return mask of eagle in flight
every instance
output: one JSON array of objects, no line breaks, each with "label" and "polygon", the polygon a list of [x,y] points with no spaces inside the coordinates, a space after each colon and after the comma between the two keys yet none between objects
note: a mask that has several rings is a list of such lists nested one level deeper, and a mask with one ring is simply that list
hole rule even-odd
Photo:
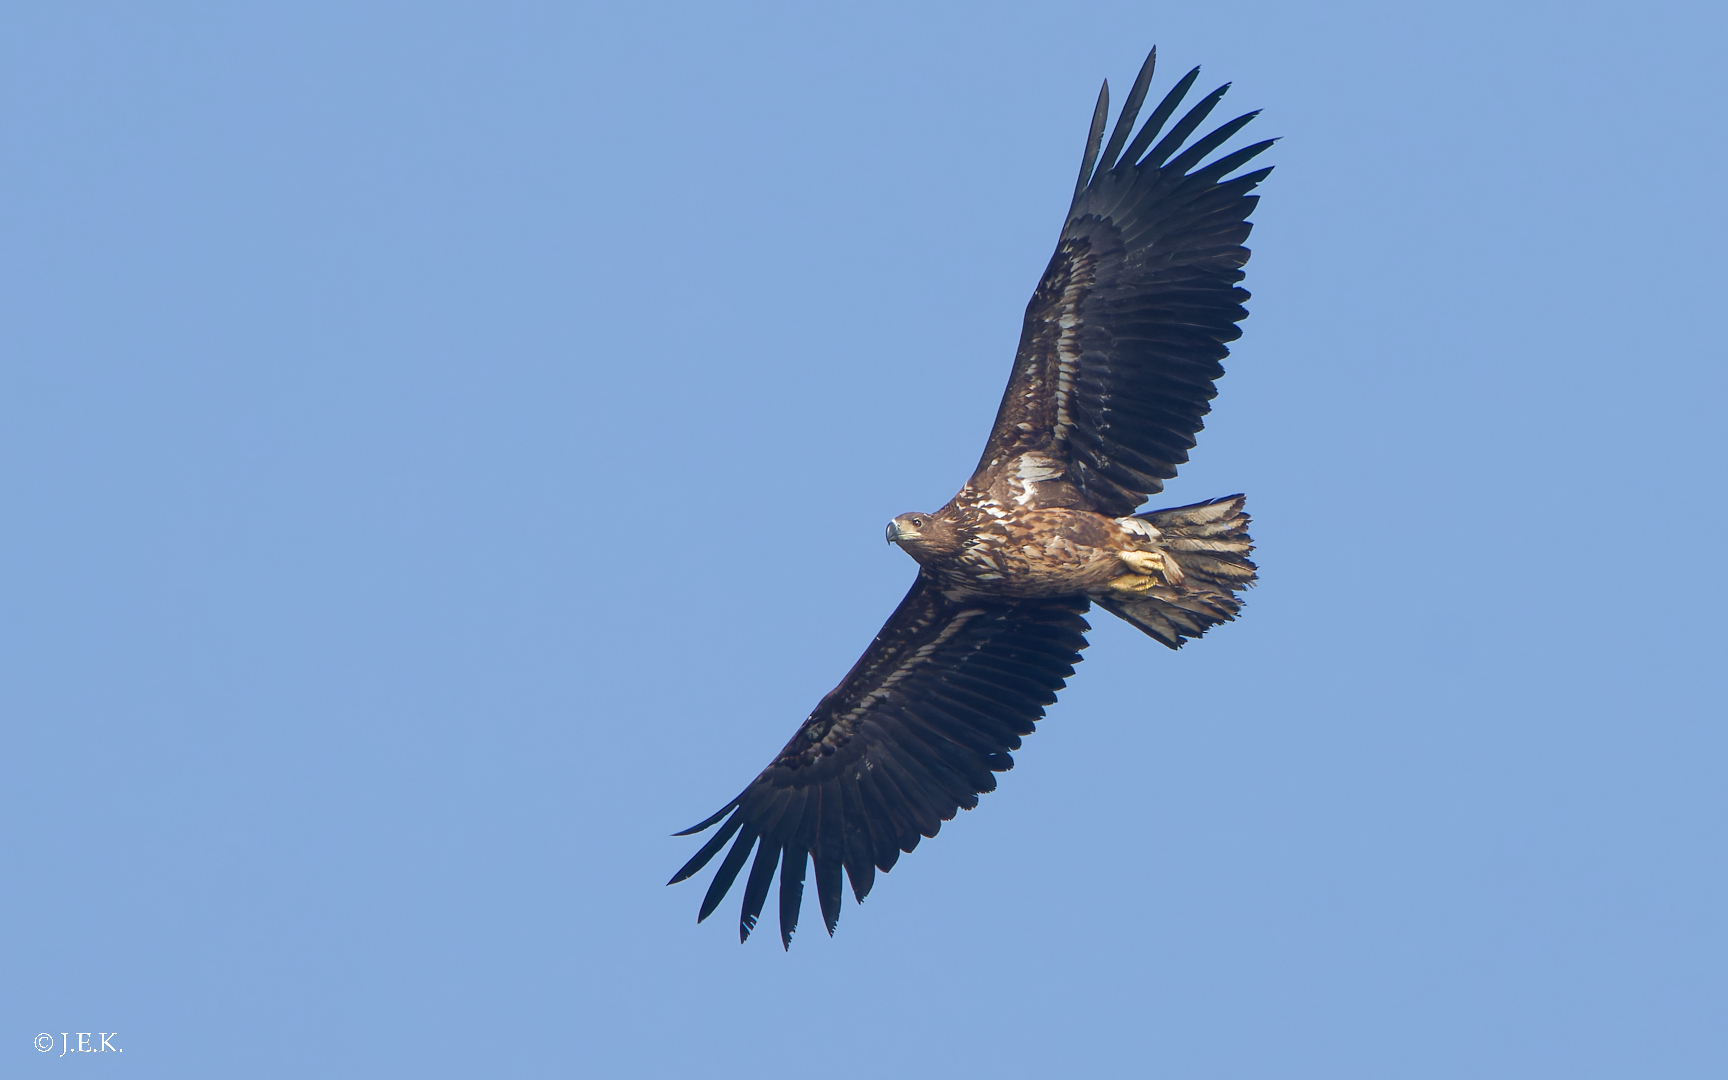
[{"label": "eagle in flight", "polygon": [[1164,131],[1200,72],[1190,70],[1132,133],[1154,72],[1155,48],[1141,69],[1107,142],[1108,83],[1097,98],[1075,191],[1054,255],[1030,300],[1009,381],[977,470],[950,502],[933,512],[902,514],[887,525],[887,537],[920,564],[912,588],[844,680],[820,701],[770,764],[731,802],[681,836],[721,826],[670,882],[692,877],[732,842],[700,906],[698,922],[712,914],[750,860],[738,929],[744,941],[760,917],[777,869],[780,936],[790,946],[811,861],[822,915],[831,935],[840,916],[843,869],[859,902],[900,857],[989,790],[1081,658],[1088,606],[1095,603],[1172,649],[1235,616],[1256,574],[1242,495],[1137,515],[1134,511],[1187,461],[1250,294],[1241,288],[1256,187],[1271,169],[1231,175],[1270,146],[1268,139],[1202,163],[1257,114],[1238,116],[1183,148],[1229,87],[1214,89]]}]

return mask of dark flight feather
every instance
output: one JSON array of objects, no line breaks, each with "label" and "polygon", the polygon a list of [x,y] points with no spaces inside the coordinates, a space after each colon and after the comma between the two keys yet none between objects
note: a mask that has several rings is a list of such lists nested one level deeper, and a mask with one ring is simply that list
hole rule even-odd
[{"label": "dark flight feather", "polygon": [[766,900],[779,860],[781,846],[764,837],[760,842],[746,885],[740,917],[740,942],[745,941],[756,925]]},{"label": "dark flight feather", "polygon": [[1108,114],[1109,105],[1108,84],[1107,79],[1101,87],[1097,101],[1074,194],[1074,200],[1078,201],[1079,197],[1086,188],[1099,152],[1099,148],[1103,130]]},{"label": "dark flight feather", "polygon": [[1133,123],[1146,94],[1154,73],[1157,49],[1153,46],[1140,70],[1128,96],[1125,100],[1117,122],[1096,167],[1096,172],[1106,172],[1112,169],[1123,146],[1133,128]]},{"label": "dark flight feather", "polygon": [[667,884],[674,884],[687,879],[700,871],[743,824],[742,815],[736,815],[701,848]]},{"label": "dark flight feather", "polygon": [[1232,84],[1226,83],[1207,95],[1184,115],[1136,167],[1144,169],[1157,169],[1164,163],[1211,112]]},{"label": "dark flight feather", "polygon": [[1201,69],[1197,65],[1178,82],[1148,117],[1140,131],[1121,159],[1118,169],[1137,167],[1140,159],[1197,79]]},{"label": "dark flight feather", "polygon": [[1177,174],[1184,174],[1258,115],[1260,110],[1254,110],[1229,121],[1194,143],[1168,163],[1168,167]]},{"label": "dark flight feather", "polygon": [[743,828],[711,882],[699,911],[698,922],[702,922],[715,910],[736,878],[757,838],[756,830],[752,828]]},{"label": "dark flight feather", "polygon": [[842,874],[845,852],[844,814],[839,787],[839,779],[828,780],[819,790],[821,811],[814,854],[816,885],[819,905],[827,932],[832,935],[839,919],[842,888]]},{"label": "dark flight feather", "polygon": [[862,799],[855,782],[848,776],[842,775],[839,782],[842,796],[844,828],[844,867],[856,901],[861,904],[874,885],[876,846],[870,825],[865,815]]},{"label": "dark flight feather", "polygon": [[788,949],[797,927],[808,861],[808,852],[802,847],[788,846],[784,848],[779,897],[779,924],[784,949]]},{"label": "dark flight feather", "polygon": [[[717,823],[735,808],[737,804],[735,800],[701,822],[671,835],[676,836],[683,836],[696,834],[703,831]],[[680,878],[676,880],[684,880]]]}]

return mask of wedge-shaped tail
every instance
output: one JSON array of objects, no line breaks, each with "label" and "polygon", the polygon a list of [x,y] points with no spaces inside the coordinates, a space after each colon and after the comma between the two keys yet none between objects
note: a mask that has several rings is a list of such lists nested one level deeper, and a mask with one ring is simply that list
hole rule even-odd
[{"label": "wedge-shaped tail", "polygon": [[1251,519],[1244,511],[1245,496],[1239,494],[1201,503],[1136,515],[1136,519],[1153,525],[1161,535],[1156,544],[1165,559],[1175,562],[1177,570],[1134,595],[1118,593],[1093,598],[1101,607],[1126,620],[1169,648],[1179,648],[1188,639],[1200,637],[1208,628],[1234,619],[1243,604],[1238,594],[1256,581],[1256,566],[1248,557],[1254,546],[1247,530]]}]

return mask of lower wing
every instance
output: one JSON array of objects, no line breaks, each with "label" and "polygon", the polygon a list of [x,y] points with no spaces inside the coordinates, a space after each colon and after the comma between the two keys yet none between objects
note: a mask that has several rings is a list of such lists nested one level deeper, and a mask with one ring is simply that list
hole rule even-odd
[{"label": "lower wing", "polygon": [[735,799],[702,823],[676,835],[694,834],[724,821],[720,829],[670,881],[675,884],[696,874],[733,840],[699,908],[699,922],[716,910],[755,848],[740,915],[740,939],[747,939],[763,909],[776,867],[780,868],[779,915],[783,945],[788,947],[796,926],[807,867],[813,857],[818,898],[830,935],[839,918],[842,866],[859,902],[869,893],[877,868],[885,872],[962,808],[971,809],[1013,763],[1010,754],[1054,700],[1086,646],[1086,600],[950,600],[922,574],[847,677],[819,703],[773,762]]}]

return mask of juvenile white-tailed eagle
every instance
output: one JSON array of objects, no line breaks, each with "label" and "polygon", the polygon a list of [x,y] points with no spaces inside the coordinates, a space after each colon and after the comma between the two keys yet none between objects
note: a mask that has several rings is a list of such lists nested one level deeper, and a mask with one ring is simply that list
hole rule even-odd
[{"label": "juvenile white-tailed eagle", "polygon": [[1143,65],[1107,143],[1108,83],[1099,94],[1073,199],[1054,255],[1029,304],[1010,380],[977,470],[953,500],[932,513],[901,514],[886,531],[921,567],[911,590],[845,679],[824,697],[769,766],[723,809],[678,836],[725,823],[671,880],[687,880],[732,842],[700,906],[699,921],[713,912],[755,851],[744,890],[739,937],[747,939],[761,913],[778,866],[781,941],[789,948],[811,858],[820,906],[830,934],[840,915],[842,867],[860,903],[883,871],[991,789],[1080,658],[1093,602],[1173,649],[1235,615],[1255,573],[1242,495],[1134,516],[1189,456],[1250,294],[1240,288],[1256,188],[1271,169],[1230,175],[1272,144],[1270,139],[1201,163],[1257,114],[1248,112],[1183,147],[1229,87],[1215,89],[1164,132],[1200,69],[1185,74],[1129,140],[1153,74],[1155,49]]}]

